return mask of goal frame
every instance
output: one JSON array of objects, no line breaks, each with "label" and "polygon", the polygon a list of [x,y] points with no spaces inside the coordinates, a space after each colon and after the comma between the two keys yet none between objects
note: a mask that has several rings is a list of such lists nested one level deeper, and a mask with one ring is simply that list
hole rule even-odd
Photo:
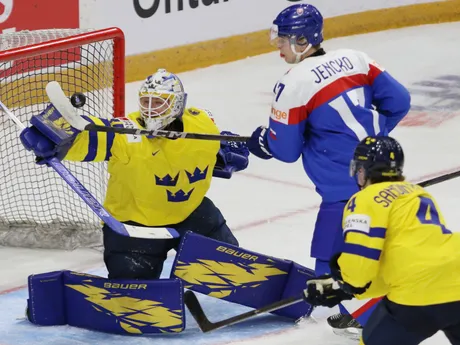
[{"label": "goal frame", "polygon": [[55,52],[62,50],[74,48],[83,45],[113,39],[113,73],[114,78],[113,84],[114,98],[113,103],[114,117],[124,117],[125,111],[125,66],[124,62],[125,56],[125,39],[123,31],[117,27],[110,27],[112,28],[101,29],[66,37],[6,50],[0,52],[0,62],[11,61],[17,59],[22,59]]}]

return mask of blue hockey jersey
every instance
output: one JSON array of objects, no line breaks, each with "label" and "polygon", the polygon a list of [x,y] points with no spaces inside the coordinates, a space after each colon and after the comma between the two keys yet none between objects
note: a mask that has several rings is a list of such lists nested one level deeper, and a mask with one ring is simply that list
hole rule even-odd
[{"label": "blue hockey jersey", "polygon": [[410,96],[408,91],[387,72],[364,53],[346,49],[329,52],[324,55],[307,58],[294,67],[275,85],[270,120],[268,139],[269,148],[275,158],[285,162],[296,162],[301,155],[305,171],[315,185],[324,202],[335,202],[349,199],[358,190],[355,180],[349,176],[349,164],[357,143],[368,135],[387,135],[408,112],[410,107]]}]

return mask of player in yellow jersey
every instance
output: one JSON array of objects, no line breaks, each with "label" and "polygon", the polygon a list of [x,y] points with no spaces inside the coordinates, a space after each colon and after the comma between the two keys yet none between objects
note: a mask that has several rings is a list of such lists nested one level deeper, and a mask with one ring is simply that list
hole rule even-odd
[{"label": "player in yellow jersey", "polygon": [[[174,228],[182,235],[189,230],[208,237],[235,245],[239,245],[220,211],[206,195],[213,176],[229,178],[233,172],[245,169],[248,164],[248,150],[243,143],[221,143],[217,141],[201,140],[173,139],[99,132],[78,131],[72,128],[74,136],[68,145],[53,145],[49,153],[42,150],[49,142],[44,130],[31,126],[22,132],[21,139],[26,148],[35,151],[37,156],[56,156],[66,160],[88,162],[108,161],[108,171],[110,175],[104,206],[117,220],[131,225],[158,226]],[[108,120],[85,115],[85,120],[101,125],[155,130],[159,129],[200,133],[219,134],[219,130],[208,111],[192,107],[186,108],[186,95],[183,85],[176,75],[161,69],[145,80],[138,93],[139,111],[129,114],[127,118]],[[150,240],[124,237],[112,231],[105,225],[103,229],[104,259],[111,279],[154,279],[159,277],[169,249],[177,249],[180,239],[170,240]]]},{"label": "player in yellow jersey", "polygon": [[360,299],[384,296],[364,326],[361,344],[370,345],[416,345],[442,330],[452,344],[460,344],[460,233],[453,233],[447,229],[442,215],[434,198],[420,186],[405,181],[403,174],[404,156],[402,148],[394,138],[377,136],[366,138],[356,147],[350,170],[352,176],[356,178],[361,190],[350,199],[345,208],[343,219],[344,244],[340,252],[330,260],[331,276],[323,276],[308,282],[305,292],[306,300],[311,304],[331,307],[354,296]]}]

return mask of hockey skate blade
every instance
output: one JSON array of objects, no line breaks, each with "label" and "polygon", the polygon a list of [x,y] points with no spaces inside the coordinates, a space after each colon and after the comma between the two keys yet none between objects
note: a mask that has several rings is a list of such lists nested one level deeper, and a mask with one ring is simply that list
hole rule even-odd
[{"label": "hockey skate blade", "polygon": [[356,340],[359,341],[362,335],[362,331],[361,329],[353,328],[347,328],[341,329],[333,328],[333,333],[339,336],[347,338],[352,340]]}]

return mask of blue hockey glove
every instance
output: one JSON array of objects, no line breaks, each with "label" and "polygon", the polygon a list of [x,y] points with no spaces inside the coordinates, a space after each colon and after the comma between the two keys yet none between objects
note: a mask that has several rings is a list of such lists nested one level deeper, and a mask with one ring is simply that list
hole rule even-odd
[{"label": "blue hockey glove", "polygon": [[37,157],[37,164],[44,164],[46,158],[56,157],[61,160],[65,157],[79,131],[71,127],[68,123],[51,104],[40,114],[32,117],[30,122],[31,126],[24,129],[20,135],[20,140],[26,149],[34,152]]},{"label": "blue hockey glove", "polygon": [[29,151],[33,151],[37,157],[42,159],[37,159],[37,163],[42,164],[44,163],[44,158],[49,158],[55,156],[56,152],[56,145],[50,139],[44,136],[36,127],[32,126],[24,129],[20,134],[20,139],[25,148]]},{"label": "blue hockey glove", "polygon": [[248,148],[251,153],[256,156],[263,159],[269,159],[273,157],[270,151],[268,146],[267,133],[267,128],[263,126],[259,126],[253,133],[247,143]]},{"label": "blue hockey glove", "polygon": [[[243,170],[247,168],[249,162],[248,158],[249,154],[249,151],[245,143],[239,142],[235,142],[232,141],[228,142],[221,142],[221,148],[218,153],[217,158],[217,162],[213,171],[213,176],[216,177],[229,179],[232,175],[233,172],[239,171]],[[223,131],[220,135],[239,135],[227,131]]]},{"label": "blue hockey glove", "polygon": [[353,299],[353,295],[350,294],[341,289],[334,279],[329,275],[323,275],[316,278],[307,281],[307,287],[304,291],[304,300],[308,303],[314,306],[323,306],[331,308],[339,304],[344,300],[349,300]]}]

